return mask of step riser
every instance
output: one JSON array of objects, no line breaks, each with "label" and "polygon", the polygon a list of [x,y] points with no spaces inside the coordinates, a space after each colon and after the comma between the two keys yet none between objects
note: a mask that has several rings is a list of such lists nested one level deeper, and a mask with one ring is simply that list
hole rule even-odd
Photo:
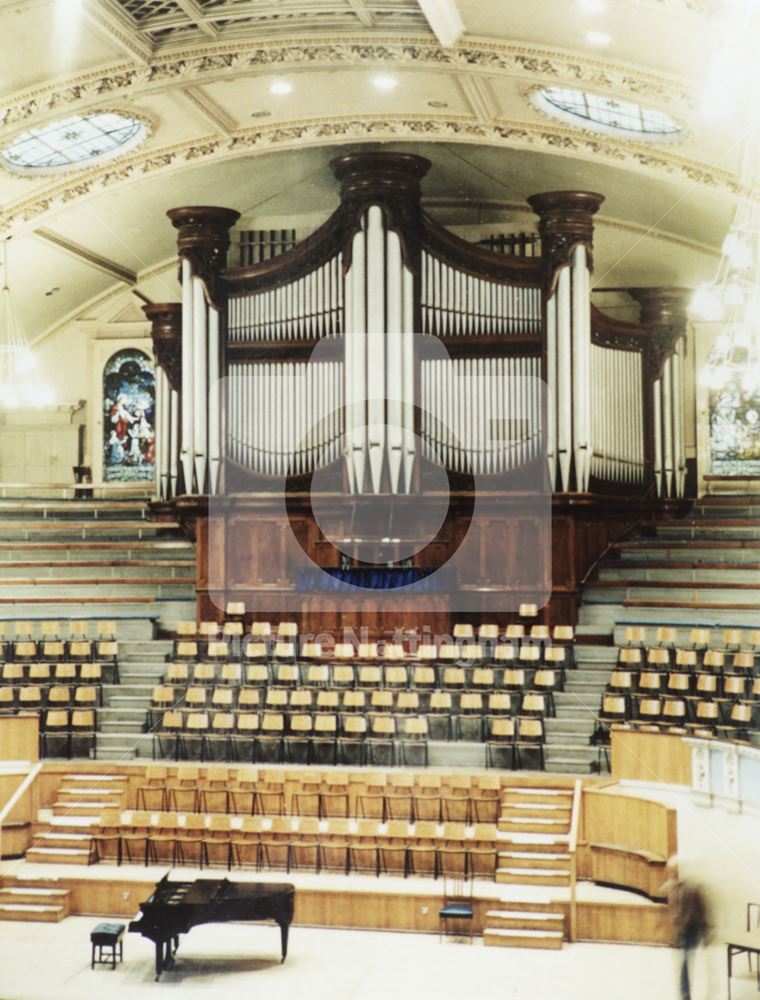
[{"label": "step riser", "polygon": [[569,876],[539,875],[505,874],[497,870],[495,881],[500,884],[542,886],[566,886],[570,884]]},{"label": "step riser", "polygon": [[517,936],[509,938],[505,938],[500,935],[490,934],[486,928],[483,935],[484,946],[493,947],[520,948],[527,948],[547,950],[561,950],[563,946],[563,938],[539,937],[525,937]]},{"label": "step riser", "polygon": [[27,911],[14,908],[10,906],[0,907],[0,921],[4,920],[18,922],[57,923],[64,919],[69,913],[68,909],[62,906],[51,910],[40,911],[36,910]]},{"label": "step riser", "polygon": [[81,855],[69,854],[64,851],[52,853],[42,853],[32,848],[26,852],[26,861],[30,863],[39,864],[68,864],[78,866],[89,866],[92,860],[90,855]]}]

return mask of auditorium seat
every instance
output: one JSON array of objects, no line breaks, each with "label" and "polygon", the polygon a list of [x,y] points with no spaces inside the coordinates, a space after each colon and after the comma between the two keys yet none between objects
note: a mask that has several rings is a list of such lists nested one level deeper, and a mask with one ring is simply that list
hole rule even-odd
[{"label": "auditorium seat", "polygon": [[432,740],[449,740],[453,737],[452,722],[452,700],[451,691],[431,691],[427,714],[427,718],[430,736]]},{"label": "auditorium seat", "polygon": [[418,716],[407,716],[402,721],[401,737],[399,741],[400,757],[400,763],[405,766],[421,766],[426,767],[428,763],[428,729],[426,717]]},{"label": "auditorium seat", "polygon": [[545,736],[543,718],[525,718],[517,717],[517,728],[514,745],[515,749],[515,759],[517,768],[521,768],[525,763],[535,757],[538,761],[540,769],[544,770],[544,750]]},{"label": "auditorium seat", "polygon": [[207,711],[189,711],[186,716],[185,725],[179,736],[179,760],[202,760],[205,741],[210,729],[210,718]]},{"label": "auditorium seat", "polygon": [[662,703],[659,698],[647,697],[640,700],[637,707],[637,724],[643,728],[658,729],[661,720],[662,710]]},{"label": "auditorium seat", "polygon": [[666,728],[668,732],[673,733],[682,734],[686,732],[685,725],[687,718],[687,710],[686,701],[681,698],[673,698],[667,697],[663,699],[661,717],[661,722]]},{"label": "auditorium seat", "polygon": [[645,627],[639,626],[627,626],[624,630],[622,645],[629,647],[644,647],[646,644],[646,635],[647,631]]},{"label": "auditorium seat", "polygon": [[157,728],[154,732],[154,746],[153,755],[174,760],[178,759],[178,739],[184,725],[184,717],[182,711],[172,710],[164,713]]},{"label": "auditorium seat", "polygon": [[363,765],[366,761],[367,720],[365,716],[352,714],[341,717],[341,730],[337,742],[338,763],[346,765]]},{"label": "auditorium seat", "polygon": [[160,811],[166,809],[166,784],[168,776],[168,770],[166,766],[153,764],[146,767],[144,778],[137,787],[136,796],[137,808],[151,811],[156,810]]},{"label": "auditorium seat", "polygon": [[259,662],[247,663],[245,669],[245,686],[265,687],[269,681],[269,666],[265,663]]},{"label": "auditorium seat", "polygon": [[239,711],[235,718],[235,730],[230,737],[230,745],[233,759],[238,762],[251,763],[254,759],[256,742],[260,729],[260,717],[258,712],[244,711]]},{"label": "auditorium seat", "polygon": [[499,717],[489,717],[486,722],[487,728],[486,753],[486,766],[513,769],[515,765],[515,722],[513,718]]},{"label": "auditorium seat", "polygon": [[[269,653],[266,642],[261,641],[245,642],[242,652],[242,658],[244,665],[248,668],[253,665],[261,664],[267,662]],[[268,678],[268,671],[266,675]]]},{"label": "auditorium seat", "polygon": [[717,702],[707,699],[694,702],[694,723],[687,722],[686,727],[690,734],[701,738],[712,737],[716,735],[719,718],[719,708]]},{"label": "auditorium seat", "polygon": [[299,712],[290,715],[288,730],[284,739],[284,758],[286,763],[302,764],[306,765],[310,762],[313,725],[313,719],[310,713]]},{"label": "auditorium seat", "polygon": [[41,734],[41,740],[42,756],[47,757],[58,757],[71,758],[71,744],[70,717],[68,709],[55,709],[46,711],[44,726],[44,730]]},{"label": "auditorium seat", "polygon": [[203,748],[203,759],[209,761],[223,761],[232,759],[231,739],[235,731],[235,712],[221,710],[212,713],[210,727],[206,733]]},{"label": "auditorium seat", "polygon": [[752,725],[752,709],[750,705],[738,702],[733,704],[725,721],[717,723],[716,728],[718,735],[726,739],[749,741],[749,731]]},{"label": "auditorium seat", "polygon": [[465,692],[460,697],[459,710],[455,723],[456,739],[472,742],[481,742],[482,736],[483,697],[481,692]]},{"label": "auditorium seat", "polygon": [[395,760],[396,720],[392,714],[382,714],[376,713],[369,716],[369,729],[366,739],[366,747],[368,763],[375,766],[394,766]]}]

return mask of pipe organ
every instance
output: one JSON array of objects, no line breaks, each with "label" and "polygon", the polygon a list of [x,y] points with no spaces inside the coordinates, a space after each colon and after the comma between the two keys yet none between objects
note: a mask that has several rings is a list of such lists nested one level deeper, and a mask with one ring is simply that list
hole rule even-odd
[{"label": "pipe organ", "polygon": [[[630,290],[642,303],[642,323],[613,321],[592,306],[593,218],[604,198],[590,192],[554,191],[528,199],[538,218],[538,235],[529,239],[533,254],[501,253],[463,240],[431,219],[422,208],[420,183],[431,164],[411,154],[372,152],[341,156],[330,164],[340,186],[340,206],[316,232],[282,252],[242,266],[227,267],[227,252],[238,213],[224,208],[188,207],[167,213],[178,231],[182,304],[148,307],[157,361],[158,496],[184,510],[194,494],[217,496],[220,509],[242,500],[244,534],[204,535],[206,551],[222,552],[221,582],[206,587],[242,601],[248,592],[291,593],[297,586],[300,545],[314,567],[393,566],[401,557],[422,571],[446,564],[449,581],[462,572],[455,558],[472,535],[478,574],[466,588],[473,607],[503,609],[546,599],[546,566],[533,570],[547,544],[535,498],[549,493],[684,496],[686,477],[683,405],[684,337],[662,321],[649,290]],[[309,501],[315,475],[333,491],[324,502],[340,546],[329,540]],[[434,537],[423,544],[424,521],[448,483],[448,513]],[[382,500],[385,520],[373,541],[367,504]],[[276,521],[284,495],[289,519],[297,508],[298,528]],[[485,496],[483,519],[473,528],[475,494]],[[525,494],[507,515],[516,490]]]}]

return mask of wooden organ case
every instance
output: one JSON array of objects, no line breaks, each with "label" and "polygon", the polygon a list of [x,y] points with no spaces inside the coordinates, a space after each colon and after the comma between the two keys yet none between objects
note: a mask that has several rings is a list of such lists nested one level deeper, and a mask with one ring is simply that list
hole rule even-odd
[{"label": "wooden organ case", "polygon": [[504,255],[467,242],[437,224],[422,210],[420,184],[431,163],[417,155],[368,151],[342,156],[330,164],[340,184],[340,205],[324,225],[290,250],[250,266],[227,267],[227,254],[238,213],[224,208],[184,207],[167,213],[178,232],[183,304],[148,306],[157,358],[158,517],[168,509],[186,524],[198,543],[198,614],[218,618],[229,601],[243,601],[255,617],[296,620],[304,634],[364,628],[369,639],[403,628],[446,634],[453,620],[504,621],[524,602],[550,606],[545,618],[573,622],[580,576],[611,537],[641,516],[641,496],[682,497],[685,477],[682,401],[683,330],[650,293],[648,326],[612,322],[592,308],[590,298],[594,215],[604,198],[588,192],[551,192],[528,199],[539,218],[541,256]]}]

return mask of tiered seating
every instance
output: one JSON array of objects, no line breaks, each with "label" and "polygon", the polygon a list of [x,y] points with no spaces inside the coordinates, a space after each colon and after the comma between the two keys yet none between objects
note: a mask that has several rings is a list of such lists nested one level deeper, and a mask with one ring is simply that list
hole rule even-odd
[{"label": "tiered seating", "polygon": [[625,630],[616,665],[603,696],[599,719],[603,725],[619,723],[656,730],[747,741],[757,725],[757,710],[760,705],[760,630],[726,629],[716,634],[705,628],[694,628],[686,641],[678,639],[678,629],[664,627],[651,630],[641,627],[632,627]]},{"label": "tiered seating", "polygon": [[481,626],[477,639],[470,625],[455,627],[453,638],[439,643],[336,644],[330,651],[309,640],[299,642],[295,623],[254,622],[244,638],[241,622],[181,623],[163,682],[154,689],[148,722],[154,737],[154,758],[335,764],[427,764],[427,739],[487,742],[489,762],[503,766],[543,765],[544,717],[554,715],[554,692],[563,688],[566,670],[573,665],[571,628],[559,626],[552,635],[545,626],[534,626],[526,637],[524,625],[509,625],[502,636],[499,626]]},{"label": "tiered seating", "polygon": [[97,622],[91,636],[89,621],[0,622],[0,714],[37,710],[40,714],[41,752],[44,756],[87,756],[94,751],[98,709],[102,704],[102,684],[118,682],[118,648],[113,621]]},{"label": "tiered seating", "polygon": [[495,877],[498,852],[497,822],[501,806],[501,782],[496,777],[421,773],[263,771],[241,768],[182,766],[171,776],[165,766],[148,767],[144,784],[138,788],[135,810],[106,809],[92,837],[96,860],[234,867],[247,866],[259,870],[364,872],[374,874]]}]

